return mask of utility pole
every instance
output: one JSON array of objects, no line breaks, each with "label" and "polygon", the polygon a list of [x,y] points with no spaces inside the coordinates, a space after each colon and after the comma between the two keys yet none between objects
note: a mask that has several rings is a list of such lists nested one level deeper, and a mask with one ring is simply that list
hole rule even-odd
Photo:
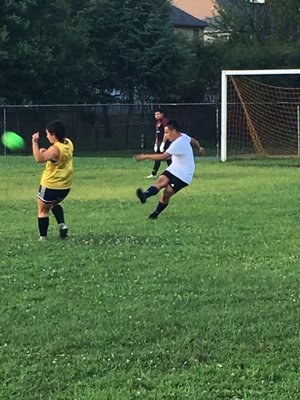
[{"label": "utility pole", "polygon": [[254,36],[255,28],[255,4],[265,4],[265,0],[249,0],[249,3],[252,4],[252,13],[251,30],[250,39],[252,40]]}]

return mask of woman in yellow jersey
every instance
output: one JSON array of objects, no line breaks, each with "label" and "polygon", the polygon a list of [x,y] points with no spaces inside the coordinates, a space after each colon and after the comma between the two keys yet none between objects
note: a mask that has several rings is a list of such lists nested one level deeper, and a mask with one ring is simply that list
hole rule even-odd
[{"label": "woman in yellow jersey", "polygon": [[40,148],[38,144],[39,136],[39,132],[33,134],[32,139],[32,144],[33,156],[38,163],[46,162],[46,166],[41,179],[38,197],[38,223],[40,236],[40,240],[46,240],[49,223],[49,212],[51,210],[59,226],[60,239],[65,239],[68,233],[68,229],[64,219],[64,212],[62,207],[59,203],[69,194],[71,188],[73,175],[73,145],[70,139],[66,138],[65,129],[61,121],[56,120],[49,123],[46,129],[47,137],[51,145],[48,149]]}]

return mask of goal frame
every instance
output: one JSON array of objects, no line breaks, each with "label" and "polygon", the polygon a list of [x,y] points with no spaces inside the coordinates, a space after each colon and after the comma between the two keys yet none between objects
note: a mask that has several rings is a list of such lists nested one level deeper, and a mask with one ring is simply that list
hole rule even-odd
[{"label": "goal frame", "polygon": [[[222,163],[227,160],[227,98],[228,76],[251,76],[274,75],[296,75],[300,74],[300,69],[263,69],[261,70],[222,70],[221,77],[221,150],[220,154]],[[298,108],[298,155],[300,158],[300,119],[300,105]]]}]

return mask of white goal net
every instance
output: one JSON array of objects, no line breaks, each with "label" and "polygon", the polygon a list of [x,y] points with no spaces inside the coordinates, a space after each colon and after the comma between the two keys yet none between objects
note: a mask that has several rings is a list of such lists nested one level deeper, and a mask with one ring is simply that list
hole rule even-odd
[{"label": "white goal net", "polygon": [[271,70],[222,71],[221,141],[221,160],[225,161],[230,157],[275,156],[300,156],[300,69]]}]

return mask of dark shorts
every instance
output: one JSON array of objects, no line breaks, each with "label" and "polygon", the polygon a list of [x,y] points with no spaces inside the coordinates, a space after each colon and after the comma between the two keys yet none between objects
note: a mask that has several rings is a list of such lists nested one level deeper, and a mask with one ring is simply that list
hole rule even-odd
[{"label": "dark shorts", "polygon": [[167,185],[171,186],[171,187],[175,193],[179,192],[181,190],[185,187],[189,185],[183,181],[168,171],[167,170],[163,172],[162,175],[166,176],[169,180],[169,184]]},{"label": "dark shorts", "polygon": [[47,187],[41,185],[39,189],[38,196],[39,199],[45,203],[51,204],[52,203],[59,203],[65,199],[69,193],[71,189],[60,189],[62,190],[53,189],[45,188]]}]

